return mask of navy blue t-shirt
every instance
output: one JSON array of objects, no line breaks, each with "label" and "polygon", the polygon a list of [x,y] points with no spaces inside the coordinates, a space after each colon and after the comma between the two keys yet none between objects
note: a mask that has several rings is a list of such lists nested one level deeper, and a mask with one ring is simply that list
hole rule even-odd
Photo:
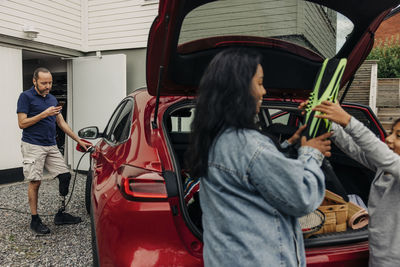
[{"label": "navy blue t-shirt", "polygon": [[[50,116],[43,119],[31,126],[23,129],[22,141],[32,144],[36,145],[47,146],[56,145],[56,116]],[[57,106],[58,102],[56,98],[53,95],[49,94],[44,97],[37,93],[34,87],[21,93],[18,100],[17,107],[17,113],[26,113],[28,118],[33,117],[39,114],[51,106]]]}]

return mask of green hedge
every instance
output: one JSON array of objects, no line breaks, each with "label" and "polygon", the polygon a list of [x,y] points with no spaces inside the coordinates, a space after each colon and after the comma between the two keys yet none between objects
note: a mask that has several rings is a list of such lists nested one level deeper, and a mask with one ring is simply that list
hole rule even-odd
[{"label": "green hedge", "polygon": [[376,47],[372,49],[367,59],[379,60],[378,63],[378,78],[400,78],[400,46],[399,35],[397,35],[397,39],[393,37],[389,40],[379,42]]}]

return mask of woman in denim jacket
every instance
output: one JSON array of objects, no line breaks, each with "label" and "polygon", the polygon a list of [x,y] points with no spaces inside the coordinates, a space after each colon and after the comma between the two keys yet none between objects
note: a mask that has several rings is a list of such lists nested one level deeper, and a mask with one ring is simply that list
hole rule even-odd
[{"label": "woman in denim jacket", "polygon": [[370,169],[376,171],[375,177],[371,185],[368,202],[369,224],[368,228],[369,232],[369,250],[370,254],[369,265],[373,266],[396,267],[400,266],[400,213],[398,207],[400,199],[400,119],[396,120],[392,127],[392,133],[386,137],[386,145],[382,142],[364,125],[341,108],[339,104],[327,101],[323,101],[321,105],[315,107],[315,110],[325,113],[316,117],[329,119],[333,121],[332,128],[333,132],[332,141],[345,153]]},{"label": "woman in denim jacket", "polygon": [[[263,70],[261,66],[261,57],[255,52],[241,48],[223,51],[211,61],[201,80],[195,116],[192,126],[193,135],[189,152],[190,158],[188,162],[192,177],[201,177],[200,190],[200,202],[203,213],[202,221],[204,246],[203,253],[205,266],[305,266],[305,254],[302,234],[297,218],[307,214],[316,209],[323,200],[325,189],[324,176],[320,168],[324,155],[330,156],[329,133],[308,141],[302,139],[298,159],[285,158],[272,138],[258,132],[254,119],[260,108],[265,90],[263,86]],[[299,136],[299,131],[288,141],[293,143]]]}]

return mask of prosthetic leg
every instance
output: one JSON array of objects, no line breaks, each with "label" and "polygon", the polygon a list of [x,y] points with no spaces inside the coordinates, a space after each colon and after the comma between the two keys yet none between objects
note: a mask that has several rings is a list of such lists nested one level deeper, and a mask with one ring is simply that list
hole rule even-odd
[{"label": "prosthetic leg", "polygon": [[56,225],[71,224],[76,224],[81,222],[81,218],[73,216],[65,212],[65,198],[68,193],[69,189],[69,186],[71,178],[71,175],[68,171],[67,173],[63,173],[58,175],[57,177],[59,180],[59,192],[62,199],[61,202],[61,206],[58,211],[56,215],[55,214],[54,222]]}]

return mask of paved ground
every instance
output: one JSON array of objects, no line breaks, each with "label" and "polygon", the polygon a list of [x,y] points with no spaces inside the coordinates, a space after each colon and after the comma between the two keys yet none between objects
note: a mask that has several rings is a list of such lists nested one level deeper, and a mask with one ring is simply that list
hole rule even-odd
[{"label": "paved ground", "polygon": [[[47,224],[51,231],[50,235],[42,236],[37,236],[29,229],[30,215],[2,209],[1,208],[9,208],[28,213],[29,211],[27,196],[27,183],[19,183],[8,185],[0,185],[0,266],[78,266],[92,266],[90,230],[90,219],[86,212],[84,202],[84,189],[85,179],[84,175],[78,174],[72,198],[67,208],[67,212],[76,215],[81,216],[83,222],[77,225],[59,226],[55,226],[53,222],[54,215],[59,208],[60,200],[58,192],[58,180],[54,179],[43,181],[39,192],[39,214],[45,224]],[[72,182],[71,180],[70,191],[72,187]]]}]

